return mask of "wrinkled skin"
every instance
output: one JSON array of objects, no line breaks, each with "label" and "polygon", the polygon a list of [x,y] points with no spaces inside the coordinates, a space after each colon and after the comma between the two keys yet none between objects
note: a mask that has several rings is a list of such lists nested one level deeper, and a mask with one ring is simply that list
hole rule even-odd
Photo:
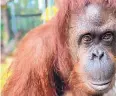
[{"label": "wrinkled skin", "polygon": [[[115,59],[116,53],[116,6],[115,0],[64,0],[60,0],[59,12],[52,20],[47,23],[43,25],[33,29],[29,32],[27,34],[22,40],[19,45],[13,62],[10,67],[11,75],[6,84],[2,92],[2,96],[101,96],[105,93],[110,89],[111,89],[114,84],[114,76],[116,69]],[[113,7],[105,7],[110,5],[110,2]],[[89,1],[89,3],[85,2]]]},{"label": "wrinkled skin", "polygon": [[[85,90],[92,91],[97,94],[101,94],[107,91],[111,88],[114,83],[115,65],[116,67],[114,58],[116,55],[116,13],[113,11],[116,9],[110,9],[106,8],[103,6],[95,4],[91,4],[87,6],[86,7],[82,13],[77,17],[77,14],[72,14],[71,16],[70,29],[69,31],[70,37],[69,41],[71,53],[74,61],[75,66],[76,66],[75,69],[74,69],[77,74],[81,74],[81,78],[82,84],[77,84],[77,86],[81,85],[82,86],[86,86]],[[79,64],[80,65],[76,65],[77,61]],[[83,88],[82,88],[83,90],[85,89]]]}]

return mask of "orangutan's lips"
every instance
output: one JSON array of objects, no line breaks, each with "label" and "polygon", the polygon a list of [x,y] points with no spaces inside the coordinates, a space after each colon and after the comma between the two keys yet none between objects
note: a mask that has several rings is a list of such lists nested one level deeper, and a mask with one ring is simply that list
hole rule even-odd
[{"label": "orangutan's lips", "polygon": [[100,82],[102,81],[98,82],[91,82],[90,85],[93,89],[101,91],[106,89],[110,86],[111,82],[111,80],[107,80],[109,81]]},{"label": "orangutan's lips", "polygon": [[92,83],[93,85],[100,86],[106,85],[110,83],[112,81],[107,81],[109,82],[97,83]]}]

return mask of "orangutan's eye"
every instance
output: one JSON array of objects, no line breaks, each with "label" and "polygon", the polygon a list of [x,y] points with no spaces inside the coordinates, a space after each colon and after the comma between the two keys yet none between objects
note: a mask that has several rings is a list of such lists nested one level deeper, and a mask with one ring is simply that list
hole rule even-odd
[{"label": "orangutan's eye", "polygon": [[87,44],[92,42],[93,39],[91,34],[87,34],[83,36],[82,39],[82,43],[83,43]]}]

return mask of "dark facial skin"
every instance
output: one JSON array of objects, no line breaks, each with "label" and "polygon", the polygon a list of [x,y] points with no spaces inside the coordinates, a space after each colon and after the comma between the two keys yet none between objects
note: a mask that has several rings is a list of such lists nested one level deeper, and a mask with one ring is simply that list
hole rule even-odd
[{"label": "dark facial skin", "polygon": [[114,77],[116,66],[114,58],[116,55],[116,13],[113,12],[116,10],[115,8],[108,9],[110,8],[106,8],[100,5],[95,4],[91,4],[87,6],[86,6],[83,13],[78,16],[76,14],[72,14],[70,26],[69,35],[70,37],[69,42],[72,58],[73,56],[74,64],[78,64],[78,67],[80,67],[76,70],[77,74],[83,74],[82,80],[84,85],[87,86],[88,89],[97,93],[104,93],[104,92],[109,90],[114,83]]}]

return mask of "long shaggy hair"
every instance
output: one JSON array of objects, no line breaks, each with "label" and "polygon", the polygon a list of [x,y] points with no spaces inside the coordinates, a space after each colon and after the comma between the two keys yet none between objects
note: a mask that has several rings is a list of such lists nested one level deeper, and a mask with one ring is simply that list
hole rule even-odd
[{"label": "long shaggy hair", "polygon": [[69,75],[73,67],[72,61],[69,50],[68,41],[68,30],[70,19],[72,13],[80,15],[79,14],[84,11],[83,10],[84,6],[87,6],[87,4],[92,3],[97,3],[107,7],[112,7],[116,6],[116,0],[62,0],[59,9],[59,11],[55,17],[47,23],[30,31],[22,40],[19,45],[16,53],[14,57],[14,61],[12,63],[10,67],[10,70],[12,74],[5,85],[3,90],[2,92],[3,96],[57,96],[56,87],[54,77],[54,72],[60,76],[65,84],[68,84],[65,82],[67,82]]}]

